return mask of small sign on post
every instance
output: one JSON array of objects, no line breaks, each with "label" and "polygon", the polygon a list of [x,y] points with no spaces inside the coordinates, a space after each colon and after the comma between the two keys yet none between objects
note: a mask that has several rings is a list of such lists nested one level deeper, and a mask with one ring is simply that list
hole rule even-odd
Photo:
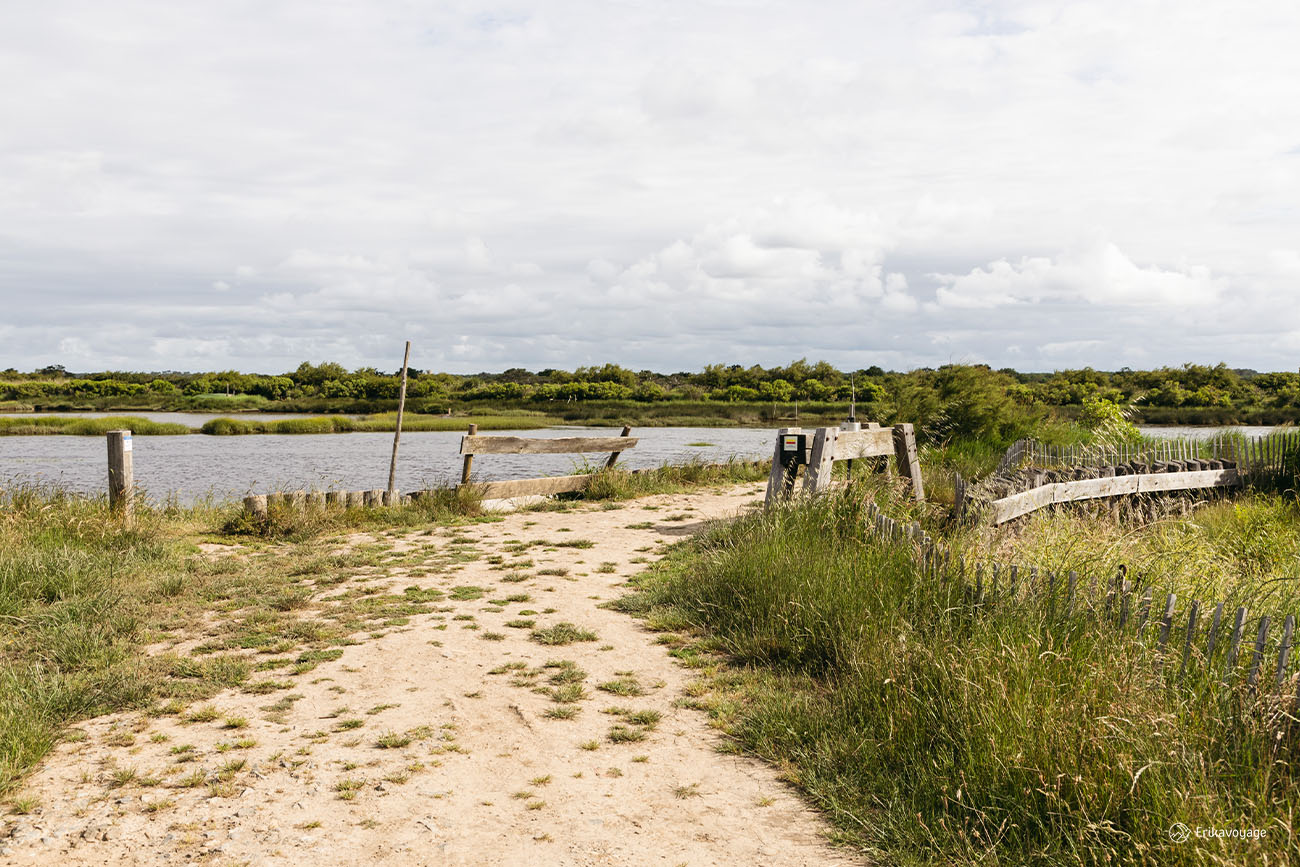
[{"label": "small sign on post", "polygon": [[128,430],[107,431],[108,471],[108,485],[110,509],[121,514],[125,522],[129,525],[133,517],[133,467],[132,432]]}]

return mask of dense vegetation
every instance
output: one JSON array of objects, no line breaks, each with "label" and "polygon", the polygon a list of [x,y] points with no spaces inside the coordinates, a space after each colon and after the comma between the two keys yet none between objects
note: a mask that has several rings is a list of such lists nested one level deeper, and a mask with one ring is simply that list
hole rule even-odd
[{"label": "dense vegetation", "polygon": [[[851,395],[856,391],[860,417],[886,421],[905,418],[941,439],[958,430],[1003,436],[1053,411],[1071,418],[1095,400],[1133,406],[1140,420],[1155,423],[1276,423],[1300,417],[1300,372],[1266,373],[1192,364],[1159,370],[1103,372],[1088,368],[1047,373],[1022,373],[976,365],[948,365],[900,373],[874,367],[852,371],[800,360],[785,366],[708,365],[700,372],[662,373],[629,370],[614,364],[534,372],[522,369],[467,375],[413,371],[407,390],[412,411],[432,414],[528,411],[565,421],[634,421],[640,424],[762,424],[797,417],[806,423],[843,418]],[[399,389],[398,375],[367,368],[350,371],[335,363],[304,364],[281,375],[221,373],[70,373],[56,366],[29,373],[0,370],[0,409],[165,409],[219,411],[260,410],[363,413],[393,409]]]},{"label": "dense vegetation", "polygon": [[[1255,706],[1244,693],[1215,691],[1197,680],[1172,689],[1162,678],[1157,649],[1094,618],[1071,616],[1016,598],[975,615],[956,585],[923,574],[910,554],[863,531],[864,499],[875,497],[889,513],[943,531],[932,513],[876,482],[851,492],[742,518],[688,544],[639,580],[641,589],[618,606],[644,615],[679,657],[707,674],[693,692],[741,748],[775,763],[836,823],[844,837],[885,864],[1189,864],[1290,863],[1300,856],[1292,818],[1300,804],[1300,757],[1290,717],[1274,705]],[[1300,510],[1276,495],[1260,495],[1246,504],[1146,528],[1114,526],[1094,535],[1067,513],[1043,513],[1029,520],[1030,552],[1040,554],[1039,539],[1055,538],[1054,564],[1087,571],[1103,562],[1118,538],[1156,558],[1178,551],[1189,568],[1220,563],[1249,584],[1236,597],[1258,601],[1272,575],[1293,571],[1293,543],[1257,544],[1260,532],[1291,541],[1300,534]],[[1263,840],[1169,839],[1169,828],[1177,821],[1194,828],[1264,829]],[[957,538],[958,552],[980,557],[980,540]],[[1280,693],[1288,703],[1296,688],[1292,681]],[[999,541],[1014,545],[1017,529]]]}]

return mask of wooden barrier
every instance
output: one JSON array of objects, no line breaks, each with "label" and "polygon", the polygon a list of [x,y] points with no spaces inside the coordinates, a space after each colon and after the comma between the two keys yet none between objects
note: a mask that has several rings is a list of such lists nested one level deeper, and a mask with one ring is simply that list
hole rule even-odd
[{"label": "wooden barrier", "polygon": [[1099,478],[1046,483],[1025,491],[996,500],[989,504],[994,525],[1001,524],[1050,505],[1089,499],[1144,493],[1240,486],[1243,480],[1235,468],[1116,475],[1113,467],[1111,474]]},{"label": "wooden barrier", "polygon": [[[924,495],[913,426],[909,424],[899,424],[887,429],[871,423],[865,429],[852,431],[835,428],[819,428],[807,433],[800,428],[786,428],[778,430],[765,502],[770,504],[789,497],[793,492],[799,466],[806,466],[801,493],[813,494],[828,491],[832,483],[833,464],[838,461],[849,461],[870,457],[895,457],[900,477],[909,481],[915,500],[924,501]],[[804,437],[806,454],[792,460],[789,437]],[[807,442],[810,432],[812,436],[811,443]]]},{"label": "wooden barrier", "polygon": [[[605,468],[612,468],[623,451],[636,445],[639,440],[630,436],[631,427],[624,427],[620,437],[583,437],[531,438],[500,436],[477,436],[477,425],[470,424],[468,433],[461,440],[460,452],[464,457],[461,485],[472,484],[470,479],[473,457],[482,454],[564,454],[602,452],[611,452]],[[484,499],[501,499],[535,495],[550,495],[584,490],[591,481],[591,473],[564,476],[485,482],[476,485]]]}]

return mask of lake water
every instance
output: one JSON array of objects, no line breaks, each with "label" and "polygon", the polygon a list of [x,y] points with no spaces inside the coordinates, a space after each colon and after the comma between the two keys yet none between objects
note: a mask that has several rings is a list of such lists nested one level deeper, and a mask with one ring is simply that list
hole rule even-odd
[{"label": "lake water", "polygon": [[1267,435],[1274,430],[1275,426],[1184,426],[1166,425],[1154,426],[1138,425],[1138,430],[1145,436],[1162,439],[1183,439],[1202,440],[1209,439],[1221,433],[1237,433],[1249,437],[1257,437]]},{"label": "lake water", "polygon": [[[222,500],[278,490],[314,489],[380,489],[386,487],[393,433],[353,433],[316,435],[180,436],[136,436],[132,452],[136,486],[154,499],[174,494],[185,503],[210,495]],[[0,436],[0,486],[12,483],[52,484],[82,493],[97,494],[106,490],[106,445],[104,437],[51,435],[43,436]],[[723,462],[732,457],[751,459],[770,456],[775,430],[743,428],[634,428],[639,445],[623,453],[620,466],[643,468],[690,461]],[[403,432],[396,485],[407,492],[459,479],[462,457],[458,454],[461,432]],[[584,458],[594,464],[604,463],[608,454],[595,453],[584,455],[476,455],[473,474],[479,481],[568,474],[581,466]],[[532,437],[617,436],[622,428],[571,428],[522,431],[493,431],[488,434]],[[171,420],[168,413],[141,413],[150,419]],[[192,424],[196,416],[185,414],[181,421]]]}]

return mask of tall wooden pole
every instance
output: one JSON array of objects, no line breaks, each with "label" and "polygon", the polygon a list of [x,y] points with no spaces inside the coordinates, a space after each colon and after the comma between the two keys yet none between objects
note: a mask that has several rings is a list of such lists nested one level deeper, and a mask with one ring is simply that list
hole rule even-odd
[{"label": "tall wooden pole", "polygon": [[133,465],[132,434],[130,430],[107,431],[108,473],[108,488],[110,509],[121,514],[125,523],[129,526],[133,518]]},{"label": "tall wooden pole", "polygon": [[395,432],[387,489],[389,497],[391,503],[395,504],[396,499],[395,478],[399,447],[404,411],[404,405],[406,396],[409,356],[411,344],[409,340],[405,342],[405,348]]}]

